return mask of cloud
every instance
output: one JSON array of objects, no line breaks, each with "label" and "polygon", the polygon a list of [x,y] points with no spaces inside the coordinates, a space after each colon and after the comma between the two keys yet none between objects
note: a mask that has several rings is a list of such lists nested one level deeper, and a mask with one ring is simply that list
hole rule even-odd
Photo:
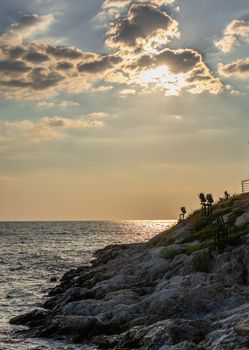
[{"label": "cloud", "polygon": [[78,71],[81,72],[86,73],[93,74],[105,71],[109,68],[110,68],[119,63],[122,61],[122,58],[117,56],[109,55],[104,55],[106,56],[101,56],[94,60],[85,63],[81,62],[78,65]]},{"label": "cloud", "polygon": [[57,46],[53,46],[49,45],[46,49],[47,54],[48,54],[60,59],[68,59],[72,60],[82,58],[82,57],[86,58],[90,58],[95,55],[89,53],[85,53],[78,49],[73,47]]},{"label": "cloud", "polygon": [[93,119],[101,119],[106,118],[110,115],[108,113],[102,112],[95,112],[88,114],[88,118],[89,117]]},{"label": "cloud", "polygon": [[96,86],[91,88],[91,92],[104,92],[112,90],[114,87],[110,85],[99,85],[101,86]]},{"label": "cloud", "polygon": [[240,59],[231,63],[227,64],[224,64],[220,63],[218,67],[219,73],[224,76],[229,77],[241,78],[244,79],[249,78],[249,58],[244,58],[246,59]]},{"label": "cloud", "polygon": [[136,94],[136,90],[134,89],[124,89],[120,91],[120,95],[123,97],[130,95],[134,95]]},{"label": "cloud", "polygon": [[64,61],[62,62],[58,62],[57,67],[58,70],[68,70],[73,68],[74,66],[73,64],[69,62]]},{"label": "cloud", "polygon": [[24,55],[25,51],[25,50],[23,47],[19,46],[15,46],[13,47],[9,47],[8,54],[10,59],[14,60],[19,58]]},{"label": "cloud", "polygon": [[107,21],[111,19],[116,19],[120,17],[120,13],[128,9],[133,4],[146,4],[160,6],[167,5],[171,5],[176,1],[174,0],[149,0],[151,1],[145,0],[104,0],[101,12],[98,14],[97,19],[103,22]]},{"label": "cloud", "polygon": [[189,49],[179,50],[174,50],[166,49],[157,55],[154,59],[156,65],[159,65],[166,64],[173,73],[186,72],[193,69],[194,67],[202,61],[202,59],[201,55],[194,50]]},{"label": "cloud", "polygon": [[[120,12],[120,17],[114,21],[107,33],[106,42],[110,49],[104,54],[84,51],[75,47],[59,46],[40,42],[24,41],[16,43],[10,38],[9,42],[5,41],[0,47],[0,93],[8,98],[21,99],[46,99],[38,105],[39,108],[67,108],[72,106],[54,102],[46,102],[46,100],[61,93],[104,92],[116,87],[120,91],[120,96],[134,94],[137,90],[144,92],[159,90],[166,95],[177,95],[184,91],[192,93],[201,93],[205,91],[213,93],[218,93],[222,91],[222,84],[212,73],[205,63],[200,53],[192,49],[172,49],[166,48],[168,43],[171,39],[180,36],[178,24],[166,11],[162,1],[135,2],[115,1],[111,3],[116,6],[127,3],[128,11],[124,17]],[[26,34],[22,37],[31,39],[38,31],[47,27],[52,19],[46,16],[39,16],[35,14],[12,25],[8,32],[18,30]]]},{"label": "cloud", "polygon": [[[130,0],[105,0],[102,7],[103,9],[116,8],[121,8],[130,4],[134,1]],[[151,1],[145,0],[141,0],[138,2],[143,3],[147,3],[154,4],[160,6],[169,4],[173,4],[175,0],[149,0]]]},{"label": "cloud", "polygon": [[76,102],[67,100],[63,101],[53,102],[50,102],[44,101],[36,103],[36,106],[41,109],[59,108],[64,109],[73,107],[77,107],[81,105],[80,104]]},{"label": "cloud", "polygon": [[39,64],[41,63],[49,60],[49,57],[46,55],[45,54],[34,51],[30,51],[24,55],[23,58],[26,61]]},{"label": "cloud", "polygon": [[238,41],[236,37],[232,35],[225,35],[225,36],[220,39],[221,40],[216,40],[214,43],[217,48],[221,51],[225,53],[227,53],[231,51],[234,46],[238,45]]},{"label": "cloud", "polygon": [[11,24],[7,31],[0,36],[0,44],[5,44],[9,45],[10,43],[14,45],[21,44],[24,40],[31,39],[34,35],[43,31],[47,29],[51,25],[54,20],[53,14],[46,15],[30,14],[32,15],[25,15],[15,22]]},{"label": "cloud", "polygon": [[[90,59],[97,59],[98,55],[81,51],[77,49],[61,47],[54,47],[41,44],[26,43],[21,46],[3,45],[0,49],[0,72],[2,72],[0,79],[0,89],[1,93],[8,97],[19,98],[33,98],[50,97],[55,95],[62,91],[79,92],[89,88],[92,83],[90,76],[82,78],[77,68],[77,64],[81,64],[88,63]],[[48,54],[50,52],[54,53]]]},{"label": "cloud", "polygon": [[11,61],[5,60],[1,60],[0,63],[0,71],[4,73],[14,73],[12,74],[19,73],[25,73],[30,71],[31,69],[31,67],[27,66],[27,64],[23,61],[16,61],[18,60]]},{"label": "cloud", "polygon": [[[95,53],[86,52],[76,48],[60,46],[54,46],[42,44],[26,43],[21,46],[20,45],[14,46],[0,46],[0,72],[2,72],[0,79],[0,92],[8,97],[21,99],[26,98],[34,99],[47,98],[56,95],[62,91],[64,92],[77,93],[84,91],[101,91],[103,92],[111,88],[105,86],[104,78],[111,70],[115,70],[117,66],[123,60],[120,56],[112,54],[106,55],[99,55]],[[94,85],[99,82],[102,82],[102,88],[95,89]]]},{"label": "cloud", "polygon": [[10,122],[5,122],[2,128],[7,135],[11,135],[13,137],[22,139],[29,142],[37,142],[53,140],[57,139],[61,139],[67,137],[70,130],[99,128],[103,126],[103,122],[94,117],[85,116],[73,119],[58,116],[48,117],[45,116],[38,120],[37,121],[25,120]]},{"label": "cloud", "polygon": [[157,89],[163,91],[166,96],[171,95],[178,95],[184,91],[188,91],[191,93],[201,93],[205,91],[216,94],[223,90],[223,86],[219,79],[214,77],[204,62],[202,56],[196,51],[192,49],[180,49],[176,50],[166,49],[158,53],[150,55],[143,55],[126,66],[126,72],[129,76],[129,82],[141,87],[146,91]]},{"label": "cloud", "polygon": [[[79,93],[84,91],[93,92],[107,91],[115,85],[120,85],[122,90],[135,90],[137,86],[142,86],[144,91],[154,87],[161,89],[166,94],[178,94],[184,90],[193,93],[200,93],[204,91],[209,91],[213,93],[219,93],[222,89],[222,84],[212,74],[204,62],[202,56],[196,50],[188,49],[181,49],[175,50],[171,49],[157,50],[153,52],[143,51],[129,55],[120,51],[104,55],[90,54],[83,52],[80,59],[76,59],[63,61],[63,65],[68,64],[67,69],[60,69],[61,61],[53,55],[45,59],[41,59],[39,64],[29,57],[27,58],[27,52],[37,53],[38,57],[43,57],[47,51],[47,46],[30,44],[25,49],[21,57],[17,60],[11,60],[9,56],[9,49],[3,51],[4,58],[0,63],[0,70],[4,73],[0,79],[0,91],[8,97],[17,98],[47,98],[56,95],[61,92]],[[57,108],[63,108],[60,104]]]},{"label": "cloud", "polygon": [[214,41],[215,46],[223,52],[226,53],[230,52],[237,44],[238,46],[240,40],[249,42],[249,21],[247,20],[234,20],[225,28],[223,37],[221,39]]},{"label": "cloud", "polygon": [[130,8],[127,17],[122,17],[117,19],[108,32],[108,37],[106,41],[106,44],[111,47],[126,48],[128,47],[138,49],[136,47],[148,45],[148,41],[151,46],[156,46],[162,43],[168,42],[170,38],[179,36],[178,23],[174,20],[165,12],[160,10],[159,7],[146,4],[143,5],[139,4],[133,4]]}]

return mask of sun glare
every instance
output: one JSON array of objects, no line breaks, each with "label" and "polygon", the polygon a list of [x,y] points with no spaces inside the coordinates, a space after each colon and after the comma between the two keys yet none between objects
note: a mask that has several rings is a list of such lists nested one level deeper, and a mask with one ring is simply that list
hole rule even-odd
[{"label": "sun glare", "polygon": [[187,74],[176,74],[172,73],[166,65],[164,65],[159,67],[143,71],[138,78],[138,82],[140,85],[148,87],[150,85],[154,85],[155,88],[161,88],[165,89],[165,94],[174,96],[179,94],[179,92],[183,89],[186,84]]}]

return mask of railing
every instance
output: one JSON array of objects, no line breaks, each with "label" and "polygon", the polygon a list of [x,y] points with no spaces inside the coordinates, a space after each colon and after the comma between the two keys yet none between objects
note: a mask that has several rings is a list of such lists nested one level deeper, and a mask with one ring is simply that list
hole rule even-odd
[{"label": "railing", "polygon": [[242,183],[242,193],[246,193],[249,192],[249,176],[247,179],[243,180],[242,179],[241,185]]}]

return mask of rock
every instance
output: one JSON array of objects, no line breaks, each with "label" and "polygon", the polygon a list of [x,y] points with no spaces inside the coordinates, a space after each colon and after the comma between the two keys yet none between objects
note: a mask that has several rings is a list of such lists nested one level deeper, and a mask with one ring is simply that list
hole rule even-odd
[{"label": "rock", "polygon": [[37,309],[29,313],[12,318],[9,322],[13,325],[23,325],[33,327],[39,326],[41,324],[46,320],[48,319],[48,317],[52,314],[48,311],[46,311],[41,309]]},{"label": "rock", "polygon": [[242,320],[238,323],[236,324],[234,328],[237,333],[242,336],[249,336],[249,319],[247,320]]},{"label": "rock", "polygon": [[[200,242],[185,243],[190,233],[194,231],[188,222],[185,226],[177,225],[168,232],[158,236],[147,244],[112,245],[95,253],[96,259],[88,266],[83,266],[69,271],[61,279],[59,285],[51,289],[44,305],[48,310],[36,310],[28,314],[12,319],[11,323],[30,327],[30,335],[65,339],[79,342],[88,341],[106,349],[178,350],[237,350],[249,347],[249,238],[245,235],[243,240],[237,242],[237,246],[228,245],[223,249],[213,249],[210,255],[207,249],[200,249],[189,255],[185,254],[188,244],[200,246]],[[166,244],[170,244],[178,254],[167,259],[162,257]],[[243,215],[237,222],[242,225],[248,217]]]},{"label": "rock", "polygon": [[186,239],[189,235],[191,231],[192,227],[193,226],[188,224],[186,225],[178,224],[172,229],[168,232],[163,232],[152,239],[149,243],[150,245],[154,246],[159,245],[157,246],[164,245],[162,246],[173,244],[179,244],[184,243]]},{"label": "rock", "polygon": [[[114,313],[115,314],[120,316],[120,312],[119,308],[121,304],[123,307],[134,304],[138,301],[138,297],[136,293],[129,290],[121,290],[121,291],[110,293],[102,300],[97,300],[93,299],[83,300],[66,304],[64,308],[62,309],[61,313],[66,316],[70,315],[95,316],[104,314],[109,316],[110,319]],[[116,323],[122,323],[120,322],[115,322]]]},{"label": "rock", "polygon": [[223,283],[225,287],[232,286],[236,283],[243,283],[243,277],[245,269],[244,268],[243,264],[238,261],[235,257],[228,253],[224,253],[216,258],[215,265],[212,270],[219,275],[222,279]]},{"label": "rock", "polygon": [[55,277],[51,277],[50,280],[50,282],[53,283],[57,282],[57,277],[53,276]]},{"label": "rock", "polygon": [[157,350],[196,350],[198,349],[197,345],[192,342],[189,342],[185,341],[176,345],[170,346],[172,345],[164,345]]},{"label": "rock", "polygon": [[204,341],[199,344],[204,347],[202,348],[209,350],[233,350],[245,346],[249,345],[249,336],[240,333],[241,328],[240,327],[245,319],[249,319],[249,304],[243,304],[236,308],[225,311],[215,315],[216,320],[211,324],[209,333],[207,335]]},{"label": "rock", "polygon": [[195,321],[180,319],[174,320],[166,320],[147,326],[143,326],[135,327],[120,335],[113,337],[107,337],[100,339],[99,344],[106,347],[123,349],[132,348],[140,348],[146,350],[169,349],[197,349],[196,344],[200,342],[204,337],[209,327],[209,323],[204,320],[195,320]]},{"label": "rock", "polygon": [[110,325],[102,319],[97,317],[75,316],[57,316],[52,319],[52,321],[46,325],[46,327],[39,331],[38,335],[43,337],[45,336],[47,337],[52,336],[58,338],[66,336],[70,336],[75,342],[92,337],[92,336],[104,333],[109,329],[110,329]]},{"label": "rock", "polygon": [[65,293],[62,293],[46,300],[46,301],[43,305],[44,308],[49,309],[58,310],[62,308],[65,305],[71,302],[82,300],[95,297],[95,293],[87,288],[73,287],[65,291]]},{"label": "rock", "polygon": [[236,219],[235,226],[238,226],[239,227],[249,223],[249,212],[247,212],[243,214]]},{"label": "rock", "polygon": [[68,271],[62,276],[61,281],[62,282],[67,282],[71,281],[76,277],[82,274],[89,272],[90,269],[89,266],[81,266],[75,269],[72,269]]}]

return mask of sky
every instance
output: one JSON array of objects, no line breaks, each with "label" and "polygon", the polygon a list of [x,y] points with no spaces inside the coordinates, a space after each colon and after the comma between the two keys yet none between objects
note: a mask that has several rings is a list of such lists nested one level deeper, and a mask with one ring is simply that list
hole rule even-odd
[{"label": "sky", "polygon": [[241,192],[241,180],[247,177],[249,172],[248,132],[249,128],[248,108],[249,86],[249,13],[248,0],[149,0],[0,0],[0,220],[68,220],[173,219],[177,217],[181,206],[186,206],[188,213],[199,207],[198,192],[212,193],[217,200],[224,192],[237,193]]}]

